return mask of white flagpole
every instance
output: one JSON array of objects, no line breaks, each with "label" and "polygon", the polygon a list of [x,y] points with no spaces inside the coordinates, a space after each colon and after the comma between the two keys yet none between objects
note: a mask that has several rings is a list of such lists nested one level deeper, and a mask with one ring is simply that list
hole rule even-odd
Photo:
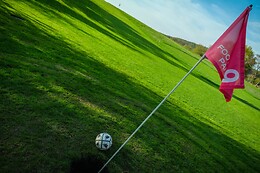
[{"label": "white flagpole", "polygon": [[127,139],[119,148],[111,157],[98,172],[98,173],[102,173],[101,172],[109,163],[118,153],[126,144],[134,135],[143,125],[157,110],[166,100],[178,87],[187,77],[198,65],[205,57],[205,55],[203,55],[199,60],[190,70],[179,82],[168,94],[157,106],[150,114],[136,129]]}]

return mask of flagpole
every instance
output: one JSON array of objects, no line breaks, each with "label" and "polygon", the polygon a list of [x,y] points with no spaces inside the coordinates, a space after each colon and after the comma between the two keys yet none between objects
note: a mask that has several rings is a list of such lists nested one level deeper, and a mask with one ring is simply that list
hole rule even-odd
[{"label": "flagpole", "polygon": [[150,114],[136,129],[127,139],[119,148],[110,158],[98,172],[98,173],[102,173],[101,172],[110,162],[118,153],[126,144],[134,135],[144,124],[157,110],[166,100],[178,87],[187,77],[199,64],[205,57],[206,59],[206,57],[204,54],[199,60],[190,70],[179,82],[168,94],[157,106]]}]

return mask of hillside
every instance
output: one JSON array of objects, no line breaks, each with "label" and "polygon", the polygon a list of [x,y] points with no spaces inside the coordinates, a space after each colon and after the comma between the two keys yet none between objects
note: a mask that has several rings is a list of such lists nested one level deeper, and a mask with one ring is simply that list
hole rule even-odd
[{"label": "hillside", "polygon": [[176,37],[166,36],[172,39],[176,42],[189,50],[193,50],[198,44],[197,44],[193,42],[188,41],[184,39]]},{"label": "hillside", "polygon": [[[79,1],[67,0],[48,1],[44,0],[2,0],[0,4],[0,130],[0,172],[70,172],[72,162],[86,156],[84,163],[89,160],[106,161],[135,129],[150,113],[198,60],[199,57],[178,44],[104,1],[96,0]],[[220,81],[216,69],[205,59],[129,142],[108,166],[108,172],[115,172],[260,172],[260,119],[259,115],[260,105],[260,93],[258,89],[247,83],[245,90],[235,90],[233,100],[227,104],[218,89]],[[99,151],[95,145],[95,137],[102,132],[107,132],[113,137],[113,147],[107,151]],[[102,164],[92,164],[99,168]]]},{"label": "hillside", "polygon": [[197,44],[183,39],[175,37],[167,36],[168,37],[175,41],[177,43],[184,47],[186,49],[192,52],[201,56],[203,56],[205,52],[206,52],[208,48],[200,44]]}]

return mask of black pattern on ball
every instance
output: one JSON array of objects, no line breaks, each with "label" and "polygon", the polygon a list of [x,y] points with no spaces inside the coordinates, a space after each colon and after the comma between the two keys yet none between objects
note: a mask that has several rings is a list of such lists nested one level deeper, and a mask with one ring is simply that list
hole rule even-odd
[{"label": "black pattern on ball", "polygon": [[95,143],[96,143],[96,147],[101,150],[105,150],[109,149],[112,145],[112,137],[107,133],[99,133],[101,134],[97,135]]}]

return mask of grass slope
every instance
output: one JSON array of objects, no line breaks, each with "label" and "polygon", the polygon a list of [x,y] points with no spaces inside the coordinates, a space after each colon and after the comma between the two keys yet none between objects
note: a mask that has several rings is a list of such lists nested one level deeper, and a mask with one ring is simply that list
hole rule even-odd
[{"label": "grass slope", "polygon": [[[98,0],[86,1],[58,0],[54,1],[40,0],[5,0],[0,2],[0,119],[0,172],[69,172],[71,160],[84,156],[95,156],[103,160],[108,159],[122,143],[196,62],[199,58],[178,45],[171,40],[103,1]],[[226,103],[222,95],[218,90],[219,78],[215,68],[205,59],[158,111],[130,141],[108,167],[110,172],[260,172],[260,119],[259,115],[260,101],[259,90],[248,84],[245,90],[236,90],[233,99],[230,103]],[[94,144],[94,140],[97,134],[104,131],[110,133],[113,138],[113,146],[109,151],[103,152],[97,150]]]}]

